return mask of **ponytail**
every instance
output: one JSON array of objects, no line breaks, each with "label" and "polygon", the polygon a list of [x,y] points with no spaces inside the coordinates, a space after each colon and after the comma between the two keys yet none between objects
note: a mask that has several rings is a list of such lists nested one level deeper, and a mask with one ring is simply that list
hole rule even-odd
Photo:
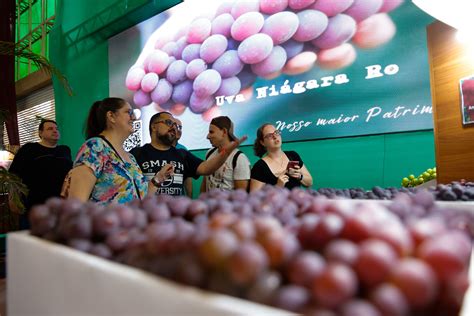
[{"label": "ponytail", "polygon": [[89,112],[86,124],[86,129],[85,133],[86,139],[97,137],[101,133],[107,128],[107,112],[111,111],[115,113],[118,110],[126,104],[126,101],[120,98],[106,98],[102,100],[94,102]]}]

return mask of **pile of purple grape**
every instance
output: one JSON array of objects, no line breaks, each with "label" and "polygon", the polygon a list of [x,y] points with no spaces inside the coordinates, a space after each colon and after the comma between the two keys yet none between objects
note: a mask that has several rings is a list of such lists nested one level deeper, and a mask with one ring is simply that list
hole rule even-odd
[{"label": "pile of purple grape", "polygon": [[236,95],[244,89],[250,87],[258,76],[265,78],[273,78],[282,73],[293,75],[305,72],[312,68],[315,63],[324,68],[340,68],[351,64],[356,58],[355,49],[348,41],[362,48],[370,48],[378,46],[390,40],[397,29],[387,13],[400,5],[404,0],[235,0],[223,2],[216,10],[213,18],[203,17],[197,18],[177,32],[173,41],[157,41],[154,49],[142,62],[131,67],[127,74],[125,84],[128,89],[134,92],[134,104],[139,107],[155,103],[160,109],[169,110],[176,114],[180,114],[188,107],[194,113],[204,113],[216,104],[216,97]]},{"label": "pile of purple grape", "polygon": [[157,196],[135,201],[127,205],[110,205],[106,207],[91,203],[82,203],[72,200],[49,199],[45,205],[35,206],[31,212],[32,234],[70,246],[76,249],[143,269],[178,282],[308,315],[381,315],[458,315],[468,284],[468,269],[474,231],[474,213],[468,211],[440,209],[433,200],[433,195],[425,191],[410,195],[400,194],[388,207],[374,201],[329,200],[300,189],[288,190],[268,186],[260,191],[249,194],[244,191],[213,191],[203,194],[196,201],[185,197]]},{"label": "pile of purple grape", "polygon": [[393,187],[385,188],[378,186],[373,187],[372,190],[366,190],[362,188],[339,189],[333,188],[323,188],[312,190],[314,189],[309,190],[310,193],[315,196],[324,196],[330,198],[366,199],[373,200],[391,200],[400,193],[414,194],[420,191],[424,191],[428,190],[436,200],[447,201],[474,201],[474,182],[467,182],[462,180],[460,181],[454,181],[448,184],[441,184],[428,188],[405,187],[397,188]]}]

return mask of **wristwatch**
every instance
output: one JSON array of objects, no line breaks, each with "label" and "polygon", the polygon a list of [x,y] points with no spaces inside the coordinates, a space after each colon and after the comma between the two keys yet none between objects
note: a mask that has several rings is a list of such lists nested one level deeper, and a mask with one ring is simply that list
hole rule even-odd
[{"label": "wristwatch", "polygon": [[154,177],[151,179],[151,183],[156,187],[160,187],[161,183]]}]

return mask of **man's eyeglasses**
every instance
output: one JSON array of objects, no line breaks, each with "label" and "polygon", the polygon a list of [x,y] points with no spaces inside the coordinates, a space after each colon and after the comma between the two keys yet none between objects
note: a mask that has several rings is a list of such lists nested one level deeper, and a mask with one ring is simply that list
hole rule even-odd
[{"label": "man's eyeglasses", "polygon": [[263,136],[264,139],[268,139],[276,137],[281,135],[281,132],[279,130],[275,130],[273,133],[269,133]]},{"label": "man's eyeglasses", "polygon": [[165,119],[167,120],[158,121],[154,123],[162,123],[168,126],[169,127],[174,127],[172,126],[176,127],[177,130],[180,131],[182,130],[182,125],[179,125],[175,122],[169,119]]}]

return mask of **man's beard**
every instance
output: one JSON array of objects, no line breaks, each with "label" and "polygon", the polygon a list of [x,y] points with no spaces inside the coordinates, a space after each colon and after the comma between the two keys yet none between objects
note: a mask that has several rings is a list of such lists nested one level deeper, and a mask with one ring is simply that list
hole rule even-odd
[{"label": "man's beard", "polygon": [[172,145],[176,138],[176,136],[171,134],[172,133],[165,133],[167,134],[159,135],[157,136],[158,140],[163,144],[167,146],[172,146]]}]

